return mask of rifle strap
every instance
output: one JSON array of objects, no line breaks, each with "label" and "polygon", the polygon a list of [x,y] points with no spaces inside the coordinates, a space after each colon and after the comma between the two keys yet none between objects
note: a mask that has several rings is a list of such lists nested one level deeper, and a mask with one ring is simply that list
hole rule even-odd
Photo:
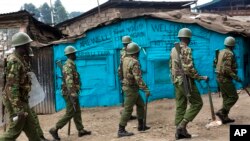
[{"label": "rifle strap", "polygon": [[171,61],[172,69],[171,67],[172,70],[171,71],[173,76],[180,76],[181,74],[181,70],[179,64],[180,66],[179,61],[180,63],[177,50],[174,48],[173,47],[171,54],[172,63]]}]

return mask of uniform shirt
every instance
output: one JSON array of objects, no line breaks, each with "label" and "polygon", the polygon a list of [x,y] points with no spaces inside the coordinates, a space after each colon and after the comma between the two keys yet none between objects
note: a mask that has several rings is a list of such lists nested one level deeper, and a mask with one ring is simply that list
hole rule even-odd
[{"label": "uniform shirt", "polygon": [[[79,94],[80,88],[80,76],[78,72],[77,71],[76,65],[75,64],[73,60],[69,59],[68,58],[63,67],[63,73],[65,81],[66,84],[63,84],[63,89],[64,93],[68,88],[68,90],[72,96],[77,96]],[[65,96],[65,93],[64,94]]]},{"label": "uniform shirt", "polygon": [[218,82],[226,83],[227,82],[231,82],[232,79],[239,80],[240,78],[236,75],[237,71],[237,65],[234,54],[229,48],[227,48],[220,51],[219,55],[218,60],[219,61],[215,60],[216,65],[216,69],[217,77]]},{"label": "uniform shirt", "polygon": [[[184,47],[185,45],[181,43],[180,42],[181,50],[180,59],[181,59],[183,70],[185,75],[186,75],[191,78],[199,80],[203,79],[202,78],[198,73],[196,69],[195,70],[192,56],[192,52],[191,48],[187,47]],[[179,63],[178,56],[177,52],[175,48],[172,48],[170,56],[169,65],[173,83],[178,83],[180,86],[183,82],[183,79],[181,75],[182,72]]]},{"label": "uniform shirt", "polygon": [[143,90],[144,90],[145,93],[149,92],[149,90],[147,86],[143,80],[142,77],[139,61],[138,62],[137,58],[130,56],[126,56],[123,60],[123,77],[124,77],[122,81],[123,85],[123,86],[138,87]]},{"label": "uniform shirt", "polygon": [[30,70],[29,66],[27,62],[25,62],[24,58],[20,56],[15,52],[13,54],[9,55],[7,59],[6,74],[5,98],[8,99],[12,106],[14,114],[15,113],[22,112],[24,103],[28,103],[28,97],[29,99],[28,93],[30,92],[31,88],[31,77],[27,74]]}]

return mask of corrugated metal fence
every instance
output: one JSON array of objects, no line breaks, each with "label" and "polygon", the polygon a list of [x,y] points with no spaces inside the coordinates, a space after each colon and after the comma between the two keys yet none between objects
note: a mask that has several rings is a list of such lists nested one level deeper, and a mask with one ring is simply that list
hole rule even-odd
[{"label": "corrugated metal fence", "polygon": [[32,68],[36,75],[39,82],[43,88],[44,91],[46,95],[45,100],[41,103],[36,106],[35,107],[35,111],[38,113],[44,114],[53,113],[55,112],[54,91],[54,77],[53,72],[54,68],[53,63],[53,49],[50,47],[45,47],[33,50],[34,52],[35,57],[32,60]]}]

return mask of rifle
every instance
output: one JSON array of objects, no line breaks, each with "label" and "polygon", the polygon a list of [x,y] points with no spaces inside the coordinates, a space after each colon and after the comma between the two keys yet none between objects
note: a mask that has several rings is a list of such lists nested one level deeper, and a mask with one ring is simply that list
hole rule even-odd
[{"label": "rifle", "polygon": [[215,53],[216,64],[214,64],[215,66],[216,69],[216,65],[218,61],[219,51],[219,49],[217,49],[216,48]]},{"label": "rifle", "polygon": [[148,100],[148,96],[146,96],[145,110],[144,114],[143,127],[143,131],[145,131],[146,124],[147,114],[147,108]]},{"label": "rifle", "polygon": [[180,62],[178,62],[180,70],[181,70],[181,75],[183,78],[183,82],[184,86],[183,84],[184,90],[186,93],[186,95],[187,99],[190,95],[190,90],[188,82],[188,79],[185,73],[184,72],[183,66],[182,65],[182,61],[180,56],[181,52],[180,44],[176,42],[177,43],[174,43],[177,54],[178,60]]},{"label": "rifle", "polygon": [[[218,58],[220,50],[218,49],[216,49],[215,52],[215,58],[216,62],[214,63],[214,67],[216,70],[216,65],[218,62]],[[219,85],[217,88],[217,90],[220,98],[221,94],[220,92],[221,92]],[[216,80],[217,84],[219,83],[217,82]]]},{"label": "rifle", "polygon": [[124,93],[122,89],[121,88],[121,93],[122,99],[121,97],[122,101],[122,105],[120,106],[124,107]]},{"label": "rifle", "polygon": [[[123,73],[123,69],[122,71],[123,67],[123,62],[121,59],[120,66],[120,70],[118,70],[120,75],[120,79],[121,85],[122,87]],[[120,106],[124,107],[124,93],[121,87],[121,97],[122,95],[121,99],[122,105]]]},{"label": "rifle", "polygon": [[[76,109],[74,101],[72,97],[69,92],[70,92],[68,87],[66,86],[67,89],[66,94],[69,98],[71,103],[72,103],[74,111],[76,112]],[[61,62],[61,60],[58,60],[56,63],[59,67],[61,69],[62,79],[64,84],[66,84],[64,77],[63,70],[63,66]],[[70,134],[71,120],[69,120],[68,129],[68,137]]]},{"label": "rifle", "polygon": [[[118,70],[119,72],[118,71],[119,75],[121,84],[122,87],[123,73],[123,59],[126,54],[126,48],[125,46],[124,53],[125,54],[121,54],[122,56],[120,58],[120,70]],[[122,99],[121,97],[122,103],[122,105],[120,106],[124,107],[124,93],[121,87],[121,93]]]}]

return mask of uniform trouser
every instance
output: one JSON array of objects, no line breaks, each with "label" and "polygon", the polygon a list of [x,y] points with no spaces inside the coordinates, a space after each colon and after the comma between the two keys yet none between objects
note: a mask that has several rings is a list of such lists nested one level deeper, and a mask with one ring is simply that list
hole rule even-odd
[{"label": "uniform trouser", "polygon": [[[176,84],[174,85],[175,87],[176,105],[175,125],[178,126],[183,119],[184,119],[188,121],[192,121],[194,119],[201,109],[203,105],[203,102],[199,92],[194,82],[193,84],[192,82],[191,87],[191,92],[189,97],[187,99],[184,89],[183,84],[181,85]],[[187,110],[188,100],[190,102],[190,106]]]},{"label": "uniform trouser", "polygon": [[79,101],[79,99],[78,98],[74,100],[75,102],[75,106],[76,110],[75,112],[73,106],[72,102],[71,102],[69,97],[64,95],[65,96],[63,96],[66,103],[66,112],[64,116],[56,123],[56,128],[59,129],[60,129],[66,125],[71,119],[72,117],[73,119],[75,124],[78,131],[82,130],[84,128],[82,123],[81,112]]},{"label": "uniform trouser", "polygon": [[[123,91],[123,96],[122,94],[123,98],[123,108],[124,106],[125,101],[126,95]],[[120,112],[121,114],[124,110],[124,107]],[[132,114],[131,113],[131,115],[132,115]]]},{"label": "uniform trouser", "polygon": [[[23,108],[25,113],[26,112],[29,114],[25,117],[19,117],[17,121],[12,121],[13,115],[15,114],[13,111],[13,109],[9,107],[12,110],[8,111],[10,112],[10,124],[8,129],[4,135],[0,137],[0,141],[15,141],[17,137],[21,134],[22,131],[24,131],[29,140],[30,141],[40,141],[40,139],[35,129],[35,120],[33,116],[32,115],[31,109],[30,109],[28,104],[24,104]],[[7,105],[11,103],[7,102],[8,103]],[[9,110],[8,108],[6,109]]]},{"label": "uniform trouser", "polygon": [[35,125],[37,133],[39,136],[39,137],[43,136],[43,132],[40,125],[38,117],[36,113],[33,108],[31,108],[31,112],[33,117],[34,117],[35,121]]},{"label": "uniform trouser", "polygon": [[126,126],[130,118],[133,111],[133,106],[136,105],[137,115],[138,119],[143,119],[144,113],[144,103],[139,93],[139,89],[137,88],[123,87],[123,91],[127,94],[125,94],[126,97],[124,103],[124,111],[122,113],[120,121],[120,125],[122,126]]},{"label": "uniform trouser", "polygon": [[221,83],[220,82],[218,83],[222,94],[223,101],[223,105],[221,111],[222,109],[223,114],[228,115],[229,112],[233,105],[237,102],[238,98],[239,98],[234,85],[233,82]]}]

